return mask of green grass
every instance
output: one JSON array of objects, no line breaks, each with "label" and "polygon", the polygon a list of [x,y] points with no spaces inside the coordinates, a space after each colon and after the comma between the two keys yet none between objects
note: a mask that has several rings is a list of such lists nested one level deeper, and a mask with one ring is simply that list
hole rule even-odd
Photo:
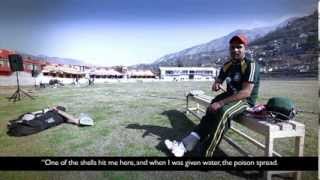
[{"label": "green grass", "polygon": [[[6,97],[10,96],[14,89],[0,87],[0,156],[12,155],[17,156],[126,156],[166,156],[163,150],[163,140],[167,138],[180,138],[187,134],[198,121],[194,117],[184,115],[185,101],[185,93],[194,89],[201,89],[211,96],[211,82],[157,82],[143,83],[123,83],[103,84],[92,87],[66,87],[54,89],[49,88],[38,90],[33,90],[32,94],[36,96],[36,100],[31,100],[25,97],[20,101],[13,103],[7,101]],[[293,81],[265,81],[261,82],[259,103],[266,103],[267,99],[274,96],[287,96],[294,100],[298,108],[303,111],[297,115],[297,121],[304,123],[306,127],[306,135],[304,152],[305,156],[317,156],[318,150],[318,84],[317,80]],[[137,172],[83,172],[73,171],[71,172],[1,172],[0,179],[39,179],[163,179],[246,179],[229,172]],[[24,137],[11,137],[6,134],[6,125],[9,120],[17,118],[20,114],[31,111],[35,111],[46,107],[56,105],[66,106],[67,112],[77,116],[82,112],[89,114],[95,121],[95,127],[79,127],[69,124],[63,124],[39,133]],[[276,141],[276,150],[285,154],[293,155],[294,144],[292,140],[282,139]],[[237,139],[240,144],[253,147],[249,149],[259,155],[264,154],[259,150],[231,132],[227,134]],[[222,141],[221,147],[231,156],[235,156],[239,153]],[[303,179],[315,179],[317,173],[309,172],[303,174]],[[262,137],[252,132],[247,132],[262,139]]]}]

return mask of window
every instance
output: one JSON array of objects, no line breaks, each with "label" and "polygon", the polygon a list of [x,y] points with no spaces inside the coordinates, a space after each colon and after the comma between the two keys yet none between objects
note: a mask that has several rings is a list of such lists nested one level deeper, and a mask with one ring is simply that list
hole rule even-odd
[{"label": "window", "polygon": [[27,65],[26,69],[29,70],[33,70],[33,65],[31,64],[27,64]]},{"label": "window", "polygon": [[0,60],[0,67],[4,67],[5,65],[5,61],[1,59]]},{"label": "window", "polygon": [[174,72],[171,70],[166,70],[165,73],[167,75],[173,75]]},{"label": "window", "polygon": [[34,70],[36,71],[40,70],[39,65],[34,65]]}]

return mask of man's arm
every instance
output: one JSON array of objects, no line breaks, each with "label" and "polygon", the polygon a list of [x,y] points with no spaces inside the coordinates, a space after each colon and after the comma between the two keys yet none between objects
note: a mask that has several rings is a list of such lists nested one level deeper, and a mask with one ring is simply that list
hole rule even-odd
[{"label": "man's arm", "polygon": [[217,79],[216,79],[212,86],[212,91],[217,91],[221,89],[222,84],[221,80]]},{"label": "man's arm", "polygon": [[215,80],[213,84],[212,85],[212,91],[217,91],[221,89],[222,85],[223,82],[226,77],[226,71],[225,73],[226,68],[222,67],[219,72],[219,74],[217,78],[215,78]]},{"label": "man's arm", "polygon": [[242,85],[242,90],[241,90],[237,93],[219,101],[212,104],[211,103],[211,107],[212,111],[216,111],[220,108],[226,104],[230,103],[230,102],[242,100],[250,96],[253,88],[255,84],[247,82],[243,82]]}]

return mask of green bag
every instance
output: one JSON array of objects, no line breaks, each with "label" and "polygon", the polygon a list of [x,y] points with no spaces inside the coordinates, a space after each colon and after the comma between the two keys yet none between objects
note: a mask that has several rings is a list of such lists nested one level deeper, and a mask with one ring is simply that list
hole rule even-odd
[{"label": "green bag", "polygon": [[269,99],[266,106],[267,110],[268,111],[275,115],[275,118],[277,118],[281,120],[289,120],[294,118],[296,114],[296,110],[295,105],[292,100],[286,97],[274,97],[270,99]]}]

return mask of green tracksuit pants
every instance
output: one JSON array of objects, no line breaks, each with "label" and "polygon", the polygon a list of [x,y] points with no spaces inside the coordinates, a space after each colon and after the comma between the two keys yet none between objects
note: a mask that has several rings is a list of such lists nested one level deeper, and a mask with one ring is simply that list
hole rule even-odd
[{"label": "green tracksuit pants", "polygon": [[[197,133],[200,137],[203,144],[203,150],[202,155],[206,157],[212,157],[214,152],[216,148],[219,144],[221,140],[223,135],[230,126],[230,120],[234,117],[244,112],[249,105],[245,100],[240,100],[242,101],[237,101],[229,103],[225,105],[216,112],[209,111],[208,109],[205,115],[201,120],[199,124],[197,125],[193,131]],[[224,93],[217,96],[212,102],[213,103],[225,98],[230,94]]]}]

